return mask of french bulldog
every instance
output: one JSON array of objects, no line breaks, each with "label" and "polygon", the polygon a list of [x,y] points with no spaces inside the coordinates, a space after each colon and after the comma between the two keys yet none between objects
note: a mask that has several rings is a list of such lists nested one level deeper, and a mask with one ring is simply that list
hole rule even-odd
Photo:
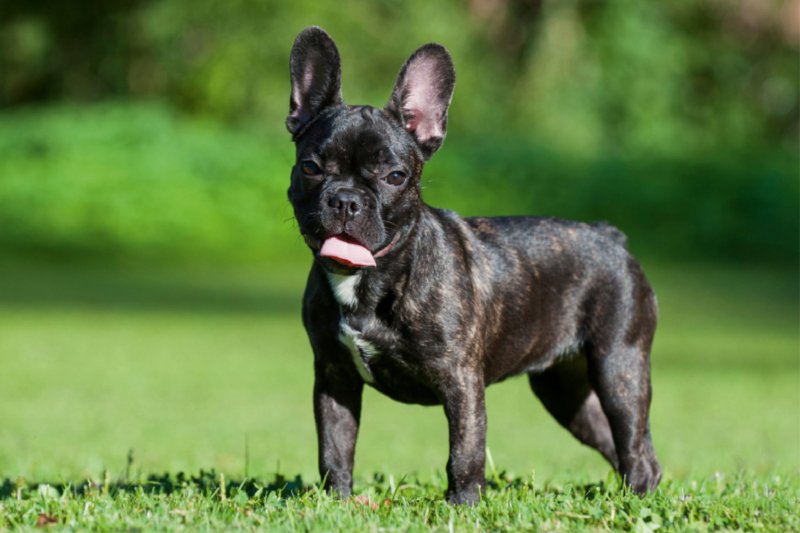
[{"label": "french bulldog", "polygon": [[449,426],[448,501],[454,504],[476,504],[485,488],[486,386],[526,373],[532,389],[553,417],[581,442],[598,450],[633,490],[642,495],[657,488],[662,473],[652,445],[648,418],[651,398],[650,351],[657,320],[657,300],[638,262],[626,249],[626,237],[612,226],[530,216],[463,218],[452,211],[431,207],[422,201],[421,180],[424,164],[443,144],[456,77],[452,58],[444,46],[432,43],[415,50],[402,67],[385,107],[345,105],[342,97],[340,55],[332,38],[320,27],[308,27],[297,36],[290,57],[291,91],[287,127],[297,148],[288,194],[299,229],[314,257],[303,300],[302,318],[314,353],[314,409],[318,440],[319,471],[326,489],[343,497],[351,495],[355,448],[365,383],[399,402],[443,406]]}]

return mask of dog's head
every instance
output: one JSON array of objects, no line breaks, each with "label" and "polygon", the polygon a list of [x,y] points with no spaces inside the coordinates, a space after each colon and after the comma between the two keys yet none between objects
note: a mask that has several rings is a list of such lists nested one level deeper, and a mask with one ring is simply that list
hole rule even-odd
[{"label": "dog's head", "polygon": [[393,248],[414,225],[421,206],[420,179],[424,163],[441,145],[446,134],[447,114],[455,83],[455,71],[449,52],[440,44],[428,44],[417,49],[403,65],[388,103],[383,108],[344,105],[341,93],[341,66],[339,53],[332,38],[321,28],[309,27],[299,34],[292,49],[290,62],[291,80],[290,113],[286,123],[296,145],[296,159],[288,192],[300,230],[315,255],[329,271],[346,273],[365,266],[376,266],[376,259],[390,254]]}]

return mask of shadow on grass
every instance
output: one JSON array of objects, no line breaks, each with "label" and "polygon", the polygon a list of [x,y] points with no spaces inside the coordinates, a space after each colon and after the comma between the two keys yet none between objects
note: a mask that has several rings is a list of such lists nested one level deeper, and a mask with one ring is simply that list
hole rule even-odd
[{"label": "shadow on grass", "polygon": [[[6,478],[0,485],[0,501],[7,498],[25,499],[42,495],[54,497],[68,494],[85,497],[100,494],[107,494],[113,497],[123,492],[138,492],[168,495],[190,490],[208,497],[215,496],[221,499],[241,499],[246,495],[248,499],[263,499],[274,493],[277,497],[295,497],[319,490],[320,483],[306,484],[298,474],[292,480],[277,472],[272,481],[252,479],[227,479],[213,470],[209,471],[201,470],[197,476],[187,475],[181,472],[173,476],[168,473],[161,475],[149,475],[145,481],[112,480],[108,477],[100,484],[86,479],[78,483],[44,483],[28,482],[21,478],[15,481]],[[622,491],[622,479],[615,475],[609,475],[608,480],[595,483],[564,487],[547,484],[538,490],[543,493],[561,494],[566,490],[577,493],[588,499],[593,499],[598,492]],[[486,490],[497,492],[524,489],[531,481],[516,477],[511,479],[503,472],[500,477],[486,479]],[[374,479],[366,480],[366,485],[385,496],[394,495],[398,489],[388,483],[382,474],[376,474]],[[400,490],[414,489],[421,490],[422,486],[418,482],[399,486]]]},{"label": "shadow on grass", "polygon": [[225,481],[223,476],[216,474],[214,470],[206,471],[201,470],[198,476],[186,476],[182,471],[173,477],[168,472],[160,476],[151,475],[144,481],[109,480],[99,484],[86,480],[79,483],[29,483],[22,479],[15,481],[6,478],[0,485],[0,501],[11,497],[21,499],[49,492],[57,491],[59,496],[67,492],[73,495],[84,496],[95,494],[108,494],[113,496],[122,492],[139,492],[161,494],[169,494],[190,489],[208,496],[216,495],[223,499],[242,493],[247,495],[248,499],[268,496],[271,492],[281,496],[296,496],[312,490],[312,486],[305,484],[299,475],[290,480],[278,473],[271,482],[261,484],[253,479]]},{"label": "shadow on grass", "polygon": [[226,269],[207,270],[171,268],[167,269],[125,269],[97,266],[2,262],[0,266],[0,307],[13,308],[63,308],[204,313],[287,314],[299,315],[308,266],[273,271],[268,269],[247,271]]}]

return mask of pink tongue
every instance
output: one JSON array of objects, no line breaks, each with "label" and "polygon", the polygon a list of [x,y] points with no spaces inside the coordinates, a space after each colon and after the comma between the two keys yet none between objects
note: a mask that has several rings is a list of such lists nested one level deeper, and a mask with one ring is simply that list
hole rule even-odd
[{"label": "pink tongue", "polygon": [[376,266],[375,261],[370,251],[361,245],[345,241],[335,236],[325,240],[320,250],[320,256],[325,257],[329,257],[339,262],[353,266]]}]

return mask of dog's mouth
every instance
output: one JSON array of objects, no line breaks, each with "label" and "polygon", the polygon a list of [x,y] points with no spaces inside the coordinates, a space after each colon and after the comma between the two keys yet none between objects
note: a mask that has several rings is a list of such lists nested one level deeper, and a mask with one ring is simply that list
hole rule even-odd
[{"label": "dog's mouth", "polygon": [[342,234],[331,236],[322,241],[307,234],[303,234],[306,243],[322,257],[326,257],[346,266],[355,267],[377,266],[375,260],[387,254],[399,240],[400,236],[399,231],[389,244],[374,254],[366,247],[348,235]]}]

